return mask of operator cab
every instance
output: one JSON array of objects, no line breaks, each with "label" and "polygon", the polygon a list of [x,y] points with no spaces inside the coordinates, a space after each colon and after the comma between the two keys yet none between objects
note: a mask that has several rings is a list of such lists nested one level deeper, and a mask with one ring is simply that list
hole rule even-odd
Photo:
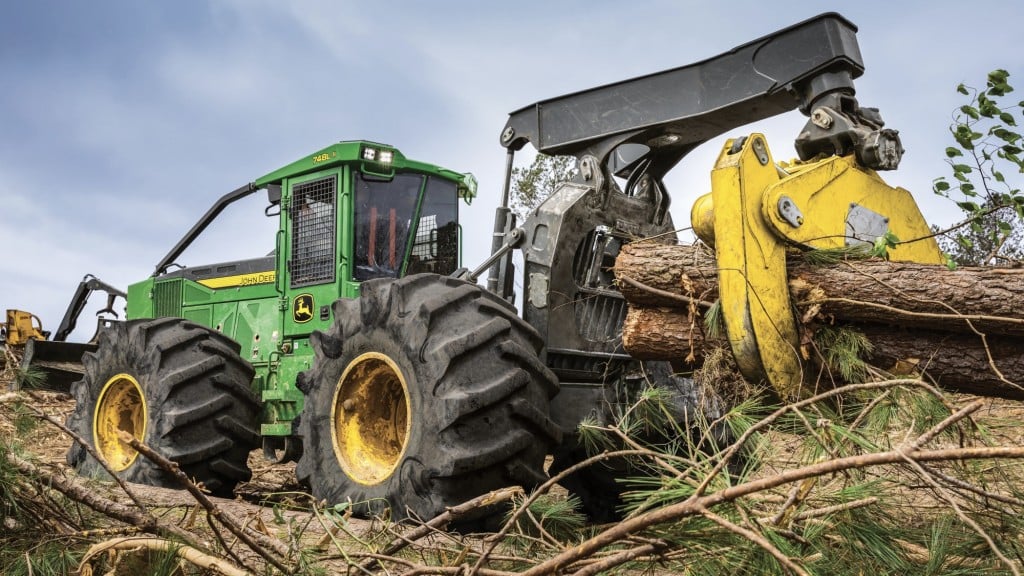
[{"label": "operator cab", "polygon": [[364,141],[337,143],[259,179],[254,185],[280,189],[280,228],[276,251],[276,268],[282,276],[275,281],[290,310],[283,327],[284,337],[297,337],[328,328],[332,320],[331,304],[338,298],[358,298],[363,281],[384,278],[397,278],[425,272],[448,276],[460,267],[458,208],[461,200],[468,204],[476,193],[476,182],[472,175],[460,173],[406,158],[400,151],[390,146]]}]

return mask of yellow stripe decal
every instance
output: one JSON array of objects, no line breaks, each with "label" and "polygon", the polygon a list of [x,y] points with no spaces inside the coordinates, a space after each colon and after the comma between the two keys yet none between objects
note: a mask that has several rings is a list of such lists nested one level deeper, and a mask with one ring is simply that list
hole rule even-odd
[{"label": "yellow stripe decal", "polygon": [[236,275],[198,280],[198,283],[213,289],[242,286],[247,286],[271,283],[275,281],[276,275],[276,271],[268,271],[255,273]]}]

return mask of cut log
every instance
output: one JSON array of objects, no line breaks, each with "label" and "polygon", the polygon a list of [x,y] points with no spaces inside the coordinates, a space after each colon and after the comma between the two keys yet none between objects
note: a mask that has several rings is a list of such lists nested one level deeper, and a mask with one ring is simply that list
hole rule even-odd
[{"label": "cut log", "polygon": [[[909,367],[943,388],[951,391],[1014,399],[1024,399],[1024,388],[1015,383],[1024,383],[1024,339],[1001,335],[982,338],[976,335],[923,330],[910,331],[877,324],[850,325],[873,342],[874,349],[865,361],[889,371],[898,365],[902,374]],[[702,353],[713,345],[724,345],[724,339],[709,339],[703,334],[699,322],[695,324],[686,310],[666,307],[656,308],[631,306],[628,311],[623,332],[623,347],[637,358],[653,360],[690,360],[683,365],[692,368],[700,367]]]},{"label": "cut log", "polygon": [[[821,314],[845,322],[881,323],[917,329],[1006,335],[1024,337],[1024,306],[1019,305],[1024,291],[1024,268],[960,268],[953,270],[940,266],[878,260],[847,260],[831,265],[813,265],[797,254],[786,266],[795,306],[803,310],[817,305]],[[615,271],[621,290],[630,305],[683,307],[690,298],[709,303],[717,299],[717,272],[713,252],[703,245],[664,245],[639,242],[624,246],[616,262]]]},{"label": "cut log", "polygon": [[[631,305],[628,309],[623,328],[622,337],[623,347],[631,356],[643,360],[684,360],[690,367],[702,359],[704,351],[712,342],[702,331],[702,317],[693,317],[685,311],[677,308],[659,307],[639,307]],[[724,339],[718,339],[713,343],[725,346],[729,345]]]}]

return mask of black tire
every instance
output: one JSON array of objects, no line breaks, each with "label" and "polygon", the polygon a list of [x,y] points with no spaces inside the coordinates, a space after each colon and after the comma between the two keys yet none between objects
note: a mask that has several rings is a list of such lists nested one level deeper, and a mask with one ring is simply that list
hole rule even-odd
[{"label": "black tire", "polygon": [[[307,395],[298,430],[305,448],[295,470],[299,480],[308,483],[315,498],[331,503],[352,502],[355,514],[366,516],[390,513],[393,520],[409,518],[430,519],[451,506],[498,488],[514,485],[533,486],[546,479],[543,466],[548,449],[560,440],[560,432],[548,416],[550,398],[558,391],[557,380],[538,358],[543,344],[538,334],[517,316],[513,307],[474,284],[432,274],[418,274],[398,280],[373,280],[362,283],[361,298],[334,302],[334,324],[328,332],[313,333],[314,365],[298,377],[298,387]],[[352,446],[386,452],[370,471],[363,468],[362,452],[353,456]],[[338,414],[337,422],[355,432],[336,432],[333,414]]]},{"label": "black tire", "polygon": [[[171,476],[129,448],[112,441],[117,429],[128,430],[138,436],[143,427],[142,441],[176,463],[184,473],[216,494],[230,495],[236,484],[252,478],[247,462],[250,451],[259,444],[258,430],[260,405],[250,386],[255,371],[239,354],[239,345],[219,332],[180,318],[117,322],[100,332],[97,351],[83,355],[84,378],[72,385],[71,392],[77,405],[67,421],[68,427],[90,443],[114,466],[117,475],[130,482],[158,486],[180,488],[180,484]],[[104,468],[76,442],[68,452],[67,462],[84,476],[105,476]]]}]

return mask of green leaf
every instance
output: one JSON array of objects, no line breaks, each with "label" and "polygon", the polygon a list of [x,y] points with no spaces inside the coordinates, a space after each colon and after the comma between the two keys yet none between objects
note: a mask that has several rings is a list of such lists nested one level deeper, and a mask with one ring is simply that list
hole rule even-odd
[{"label": "green leaf", "polygon": [[1011,144],[1014,143],[1020,139],[1020,134],[1001,128],[996,127],[991,130],[991,133],[997,137]]},{"label": "green leaf", "polygon": [[945,266],[952,271],[957,269],[957,263],[953,257],[949,254],[944,252],[942,254],[944,261]]},{"label": "green leaf", "polygon": [[1003,112],[999,114],[999,119],[1006,124],[1013,126],[1016,126],[1016,122],[1011,113]]},{"label": "green leaf", "polygon": [[940,193],[948,191],[950,188],[950,184],[945,180],[940,178],[935,180],[933,184],[933,191],[936,193]]},{"label": "green leaf", "polygon": [[947,156],[947,157],[951,158],[964,155],[963,154],[960,149],[953,147],[947,147],[945,151]]},{"label": "green leaf", "polygon": [[979,211],[979,207],[977,203],[969,201],[960,201],[962,202],[957,202],[957,206],[966,212],[970,212],[974,213]]},{"label": "green leaf", "polygon": [[1000,69],[988,73],[988,93],[998,96],[1004,95],[1014,91],[1014,87],[1007,82],[1007,78],[1010,78],[1010,73]]},{"label": "green leaf", "polygon": [[973,171],[970,165],[964,164],[954,164],[953,167],[954,172],[961,173],[970,173]]},{"label": "green leaf", "polygon": [[960,111],[976,121],[981,117],[977,109],[969,105],[964,105],[960,107]]},{"label": "green leaf", "polygon": [[1012,87],[1006,84],[998,84],[988,87],[987,93],[994,96],[1004,96],[1007,92],[1012,91]]},{"label": "green leaf", "polygon": [[895,248],[899,241],[898,237],[892,231],[887,231],[884,235],[877,237],[875,241],[871,252],[871,256],[888,259],[890,249]]},{"label": "green leaf", "polygon": [[966,150],[973,150],[975,146],[973,141],[982,135],[973,132],[967,125],[962,124],[957,126],[953,133],[954,137],[959,145]]},{"label": "green leaf", "polygon": [[333,511],[337,513],[344,513],[349,507],[351,503],[346,502],[342,503],[336,503],[333,508]]},{"label": "green leaf", "polygon": [[987,78],[988,84],[1001,84],[1005,83],[1010,74],[1004,69],[996,69],[988,73]]},{"label": "green leaf", "polygon": [[1001,111],[995,103],[990,99],[983,95],[979,95],[978,102],[978,110],[981,116],[988,118],[992,118],[999,114]]},{"label": "green leaf", "polygon": [[[964,95],[969,95],[969,93],[966,87],[963,83],[959,83],[957,87],[957,92],[958,92]],[[1022,102],[1022,105],[1024,105],[1024,102]]]}]

